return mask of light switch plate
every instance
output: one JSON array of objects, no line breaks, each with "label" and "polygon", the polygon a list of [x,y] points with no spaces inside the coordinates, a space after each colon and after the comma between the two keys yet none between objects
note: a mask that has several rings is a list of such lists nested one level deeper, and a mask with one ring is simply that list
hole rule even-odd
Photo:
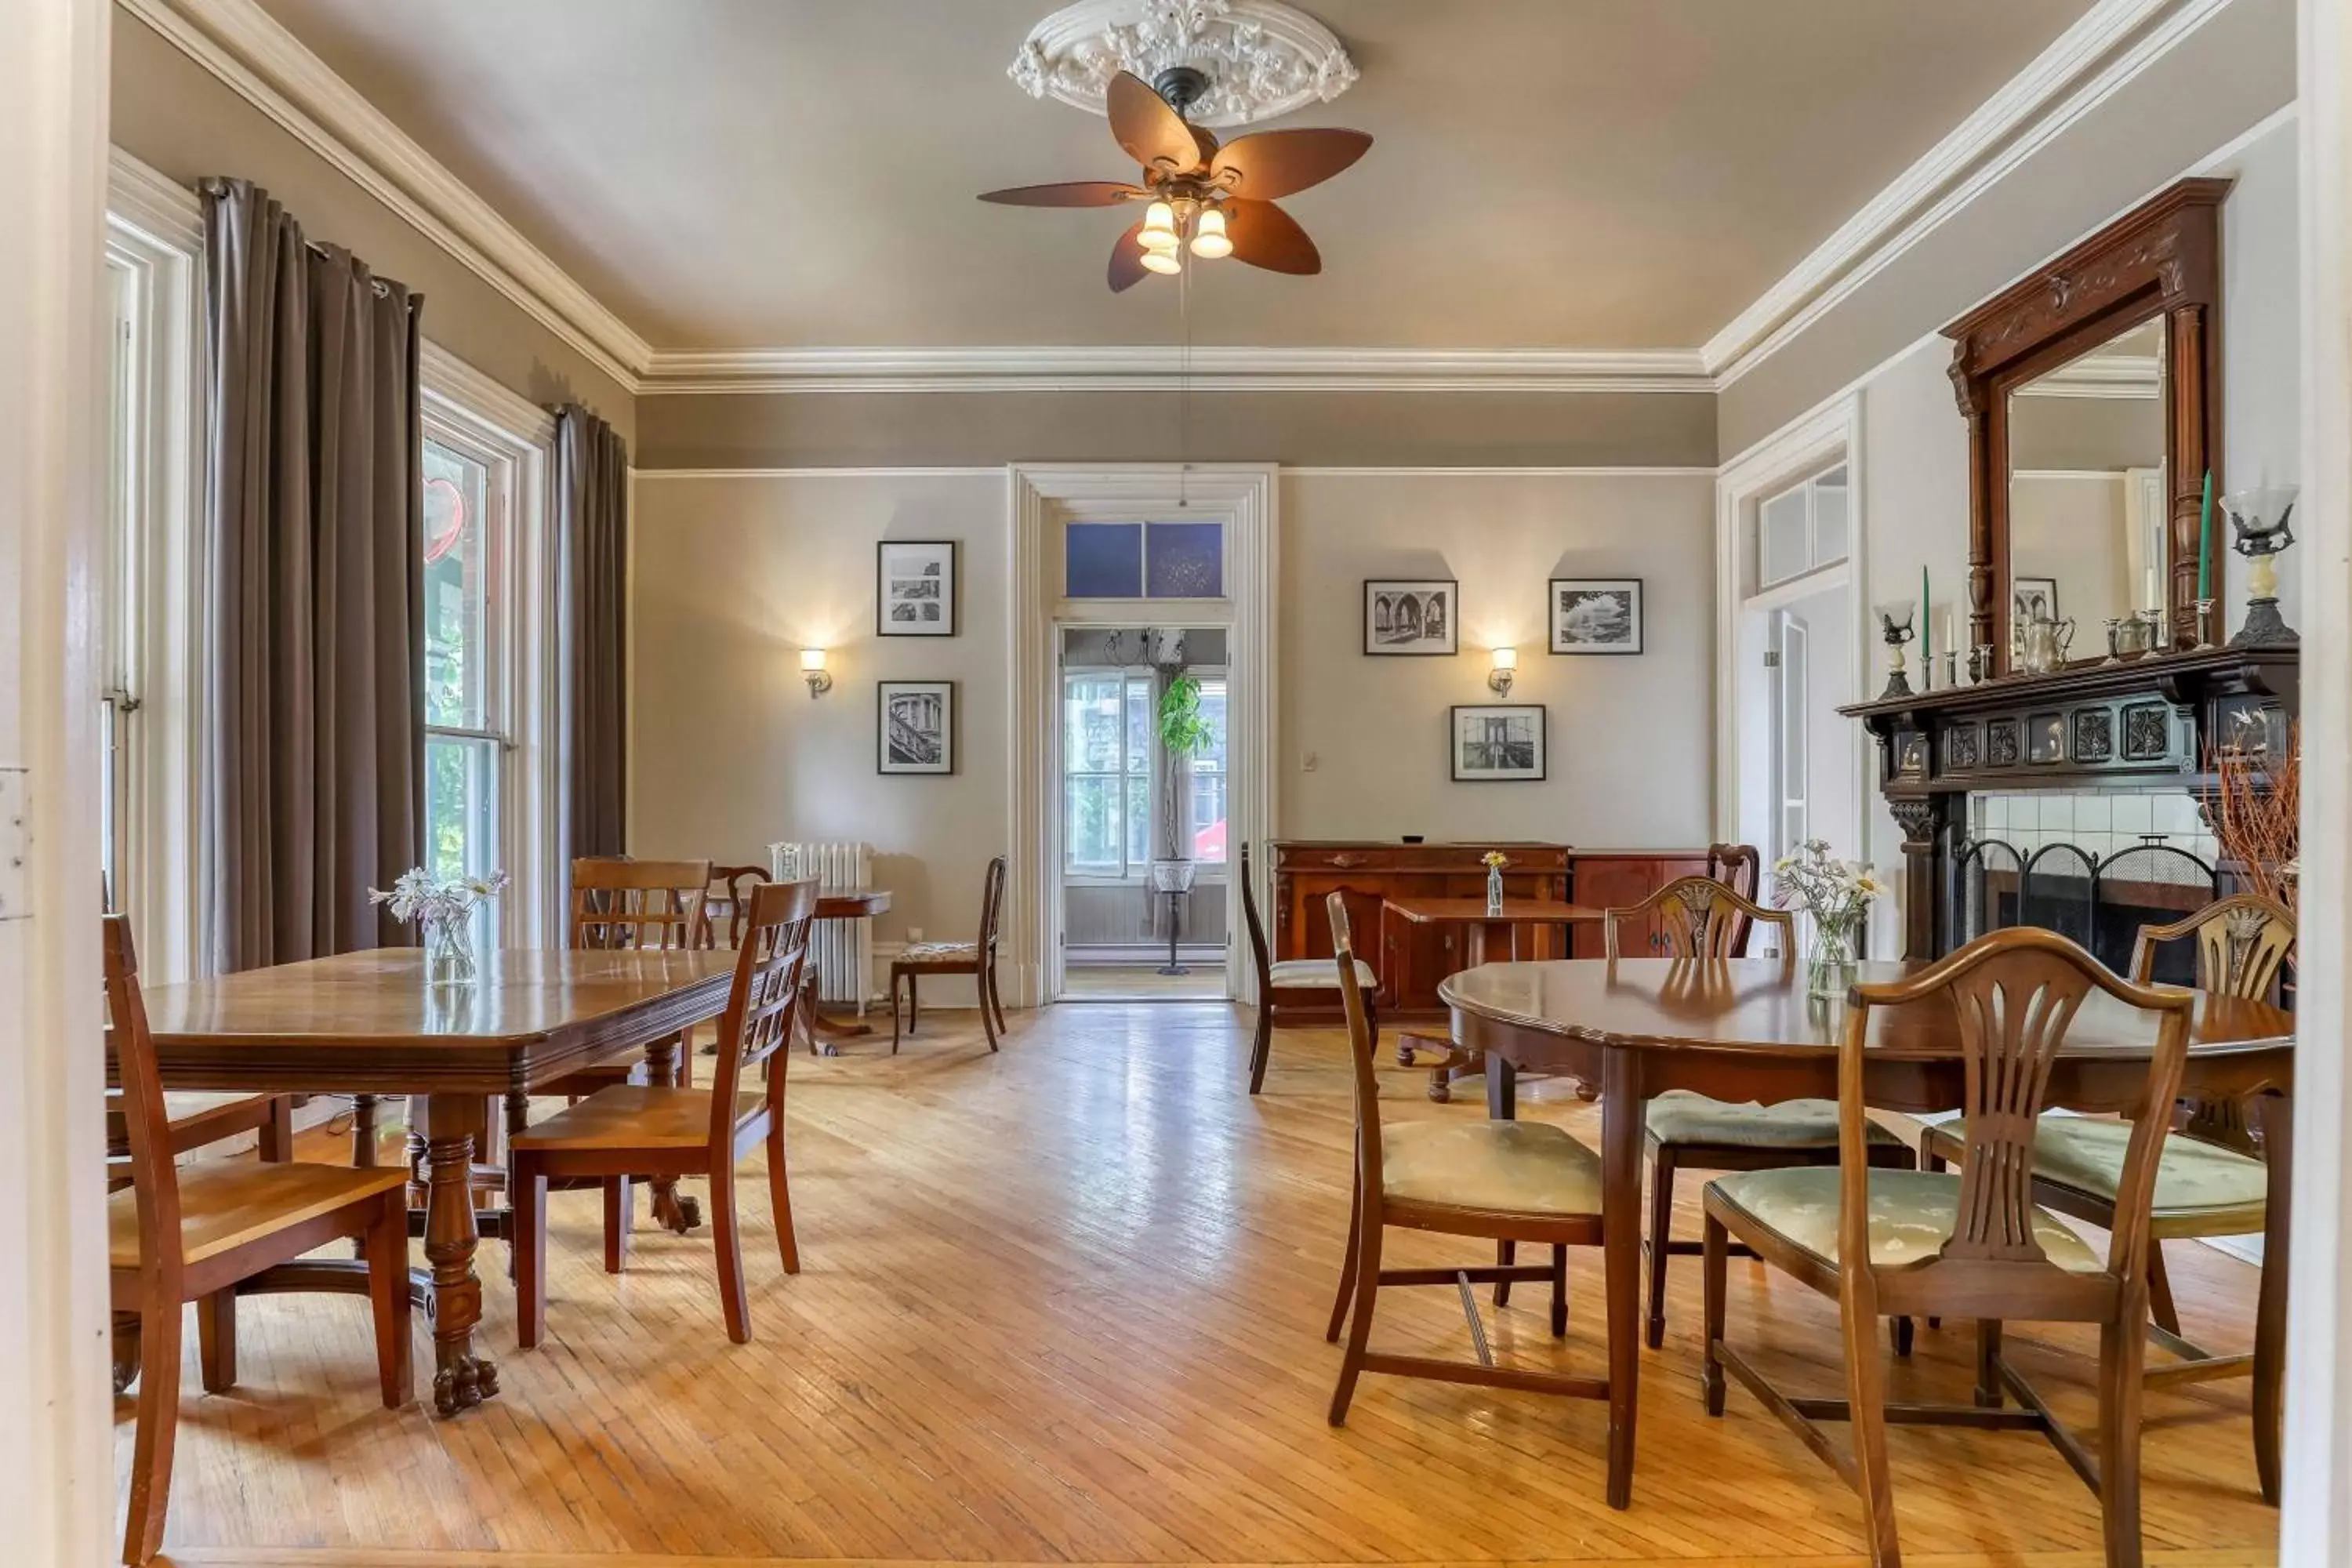
[{"label": "light switch plate", "polygon": [[21,767],[0,768],[0,921],[26,919],[33,913],[29,893],[29,770]]}]

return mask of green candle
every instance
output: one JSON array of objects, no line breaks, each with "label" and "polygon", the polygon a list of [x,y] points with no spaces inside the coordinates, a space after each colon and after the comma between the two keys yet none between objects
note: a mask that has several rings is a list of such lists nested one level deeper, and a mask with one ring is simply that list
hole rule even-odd
[{"label": "green candle", "polygon": [[[2210,468],[2204,474],[2200,516],[2198,584],[2198,597],[2201,600],[2211,598],[2210,576],[2212,533],[2213,480]],[[2200,626],[2200,637],[2204,635]]]}]

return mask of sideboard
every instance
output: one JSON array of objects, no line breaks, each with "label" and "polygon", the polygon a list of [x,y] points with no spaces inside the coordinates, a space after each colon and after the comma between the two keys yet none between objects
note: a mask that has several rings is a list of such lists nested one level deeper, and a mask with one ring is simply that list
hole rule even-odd
[{"label": "sideboard", "polygon": [[[1384,902],[1391,896],[1482,898],[1486,886],[1485,854],[1498,849],[1511,860],[1504,874],[1507,889],[1515,897],[1541,898],[1602,907],[1631,905],[1675,877],[1706,874],[1706,850],[1589,850],[1555,843],[1497,841],[1408,844],[1398,840],[1275,840],[1271,845],[1273,929],[1268,937],[1276,958],[1328,958],[1334,952],[1325,900],[1333,891],[1341,894],[1360,945],[1380,972],[1379,1005],[1387,1017],[1443,1015],[1436,986],[1465,964],[1454,929],[1385,918]],[[1330,1022],[1338,1016],[1337,989],[1276,1005],[1277,1024]],[[1572,938],[1574,957],[1601,957],[1602,937],[1598,926],[1579,927]],[[1625,945],[1640,950],[1654,933],[1626,932]]]}]

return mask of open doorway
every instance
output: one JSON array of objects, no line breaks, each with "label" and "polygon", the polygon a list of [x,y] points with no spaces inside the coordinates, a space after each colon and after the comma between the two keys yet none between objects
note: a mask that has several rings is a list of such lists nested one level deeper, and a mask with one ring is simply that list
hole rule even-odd
[{"label": "open doorway", "polygon": [[1062,1001],[1214,1000],[1226,995],[1228,815],[1228,635],[1223,626],[1066,626],[1059,628],[1061,809],[1057,862],[1061,890]]}]

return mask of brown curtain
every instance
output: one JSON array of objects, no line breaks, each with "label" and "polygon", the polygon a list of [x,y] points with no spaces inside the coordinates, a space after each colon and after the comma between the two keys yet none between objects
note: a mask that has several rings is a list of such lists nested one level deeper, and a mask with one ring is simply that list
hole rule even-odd
[{"label": "brown curtain", "polygon": [[212,792],[206,877],[215,960],[224,971],[279,963],[407,940],[366,897],[424,858],[424,617],[418,320],[423,299],[333,247],[310,245],[283,206],[247,182],[212,180],[202,186],[206,223],[209,425],[205,555],[211,630]]},{"label": "brown curtain", "polygon": [[563,726],[567,773],[564,805],[568,854],[575,858],[625,853],[625,661],[627,531],[627,455],[625,442],[603,419],[577,405],[557,410],[555,482],[556,524],[562,561],[567,659]]}]

